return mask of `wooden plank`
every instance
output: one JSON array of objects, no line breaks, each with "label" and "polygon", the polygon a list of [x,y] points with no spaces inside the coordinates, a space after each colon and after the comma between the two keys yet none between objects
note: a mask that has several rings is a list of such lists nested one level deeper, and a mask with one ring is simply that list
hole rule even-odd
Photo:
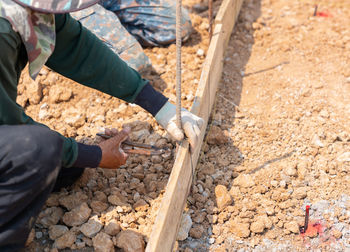
[{"label": "wooden plank", "polygon": [[229,19],[233,19],[232,18],[236,19],[238,16],[243,0],[223,0],[223,1],[217,14],[215,20],[215,24],[233,24],[234,26],[234,22],[229,22],[225,20]]},{"label": "wooden plank", "polygon": [[[201,116],[204,120],[204,126],[201,132],[199,142],[200,142],[190,154],[188,141],[184,141],[179,147],[171,174],[166,189],[161,205],[146,248],[146,252],[171,252],[175,242],[182,214],[191,185],[193,177],[193,172],[196,166],[201,148],[211,110],[215,99],[215,95],[222,72],[224,52],[242,2],[241,0],[224,0],[225,3],[230,2],[226,6],[232,6],[236,8],[229,8],[222,12],[222,23],[217,23],[215,26],[212,39],[207,53],[195,99],[191,108],[191,112]],[[229,32],[228,27],[232,27]],[[226,11],[231,12],[227,15]],[[235,15],[233,17],[232,10]]]},{"label": "wooden plank", "polygon": [[[224,0],[220,7],[215,19],[215,24],[221,24],[223,25],[222,30],[222,32],[225,32],[231,34],[236,20],[239,14],[243,0]],[[225,48],[226,48],[230,36],[229,35],[226,39],[224,44]],[[233,22],[231,21],[233,18]]]}]

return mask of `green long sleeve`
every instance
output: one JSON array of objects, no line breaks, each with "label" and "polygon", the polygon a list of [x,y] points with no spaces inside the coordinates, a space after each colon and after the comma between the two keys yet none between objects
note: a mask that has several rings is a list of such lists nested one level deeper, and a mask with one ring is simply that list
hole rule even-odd
[{"label": "green long sleeve", "polygon": [[148,81],[142,79],[138,72],[130,67],[114,53],[99,39],[95,35],[85,28],[68,14],[56,15],[56,44],[54,52],[49,59],[46,65],[61,74],[82,84],[119,98],[128,102],[134,102],[137,95]]}]

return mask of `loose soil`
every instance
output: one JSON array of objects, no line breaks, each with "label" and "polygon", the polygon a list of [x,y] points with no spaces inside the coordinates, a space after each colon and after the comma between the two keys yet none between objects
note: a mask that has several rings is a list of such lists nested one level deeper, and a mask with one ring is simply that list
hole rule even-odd
[{"label": "loose soil", "polygon": [[[315,249],[330,251],[350,250],[350,67],[350,2],[345,0],[333,1],[318,1],[246,0],[243,5],[224,57],[224,69],[212,115],[197,168],[197,172],[185,211],[184,219],[176,248],[181,251],[269,251],[273,249],[288,251]],[[99,251],[102,242],[104,251],[109,251],[114,245],[122,248],[125,230],[134,230],[143,236],[134,236],[130,241],[143,247],[143,241],[147,242],[174,160],[174,154],[160,157],[131,156],[126,165],[117,170],[87,169],[83,176],[73,187],[51,195],[38,219],[33,232],[34,240],[30,245],[32,251],[55,251],[55,247],[66,250]],[[65,135],[87,143],[102,141],[94,136],[105,128],[120,128],[128,122],[133,128],[132,139],[175,149],[175,144],[151,116],[139,108],[73,82],[45,68],[35,83],[25,74],[21,77],[18,101],[30,116]],[[201,69],[209,43],[207,11],[198,13],[198,1],[183,1],[190,10],[195,32],[183,47],[183,104],[187,109],[191,106],[199,80]],[[175,102],[175,45],[164,48],[145,49],[153,64],[153,70],[144,77]],[[309,230],[301,235],[299,229],[304,225],[305,205],[311,205]],[[215,1],[215,13],[221,3]],[[316,2],[318,6],[316,17],[314,13]]]}]

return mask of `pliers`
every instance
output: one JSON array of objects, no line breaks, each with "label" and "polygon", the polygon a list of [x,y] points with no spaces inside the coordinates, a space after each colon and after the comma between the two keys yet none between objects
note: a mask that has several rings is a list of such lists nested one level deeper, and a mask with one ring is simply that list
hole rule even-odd
[{"label": "pliers", "polygon": [[[160,155],[164,154],[169,151],[171,151],[167,148],[165,149],[163,148],[159,148],[153,145],[144,144],[140,143],[137,143],[126,140],[121,143],[121,147],[125,153],[131,154],[148,155]],[[103,138],[108,139],[114,136],[98,133],[97,134],[97,135]]]}]

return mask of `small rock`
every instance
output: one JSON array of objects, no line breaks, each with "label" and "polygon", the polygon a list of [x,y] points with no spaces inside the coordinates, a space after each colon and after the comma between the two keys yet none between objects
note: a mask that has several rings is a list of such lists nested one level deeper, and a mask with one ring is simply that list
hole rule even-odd
[{"label": "small rock", "polygon": [[198,49],[197,51],[197,55],[201,57],[204,56],[204,50],[202,49]]},{"label": "small rock", "polygon": [[46,206],[51,207],[55,206],[59,206],[59,198],[60,198],[59,194],[53,193],[49,196],[49,197],[46,202]]},{"label": "small rock", "polygon": [[217,145],[224,144],[228,142],[228,138],[224,132],[220,127],[213,125],[210,129],[207,138],[208,143],[210,144]]},{"label": "small rock", "polygon": [[228,206],[232,203],[232,200],[230,195],[226,187],[222,185],[217,185],[215,189],[215,193],[217,205],[220,210]]},{"label": "small rock", "polygon": [[63,111],[62,115],[64,119],[64,122],[75,128],[79,128],[85,124],[86,116],[83,112],[79,110],[74,108],[69,108],[71,109],[65,110]]},{"label": "small rock", "polygon": [[84,236],[82,238],[83,242],[85,242],[86,246],[92,247],[93,245],[93,243],[91,239]]},{"label": "small rock", "polygon": [[82,224],[86,222],[89,217],[91,213],[91,209],[88,206],[86,202],[83,203],[69,212],[66,212],[63,217],[63,222],[68,226],[77,226]]},{"label": "small rock", "polygon": [[117,237],[117,246],[122,249],[126,252],[143,252],[144,250],[144,245],[145,247],[144,241],[142,235],[134,231],[130,230],[125,230],[121,232],[120,232]]},{"label": "small rock", "polygon": [[296,188],[293,193],[293,197],[295,197],[295,198],[300,200],[303,199],[307,196],[307,188],[305,187],[298,187],[300,188]]},{"label": "small rock", "polygon": [[266,207],[265,210],[266,214],[270,216],[273,215],[274,215],[275,212],[274,207]]},{"label": "small rock", "polygon": [[34,227],[29,234],[29,235],[25,244],[25,246],[29,246],[33,241],[35,237],[35,234]]},{"label": "small rock", "polygon": [[127,201],[124,196],[123,196],[120,194],[113,194],[108,197],[108,202],[109,202],[114,205],[119,206],[123,206],[127,205]]},{"label": "small rock", "polygon": [[39,239],[43,237],[43,233],[41,232],[36,232],[35,235],[36,239]]},{"label": "small rock", "polygon": [[55,241],[53,245],[53,247],[57,248],[58,249],[70,248],[74,243],[76,239],[76,235],[73,232],[69,231],[67,232],[57,239]]},{"label": "small rock", "polygon": [[308,166],[306,161],[304,160],[305,161],[300,161],[302,162],[298,163],[297,168],[298,172],[298,176],[300,179],[304,179],[307,173],[307,168]]},{"label": "small rock", "polygon": [[114,236],[120,232],[120,227],[119,223],[115,220],[111,220],[105,227],[104,229],[106,233],[112,236]]},{"label": "small rock", "polygon": [[320,147],[320,148],[324,147],[324,145],[317,134],[315,134],[312,139],[312,144],[316,147]]},{"label": "small rock", "polygon": [[100,220],[99,220],[97,216],[92,216],[94,217],[90,218],[88,222],[83,224],[80,228],[80,231],[86,236],[90,238],[91,238],[97,234],[101,229],[103,225],[102,224]]},{"label": "small rock", "polygon": [[39,82],[39,78],[37,78],[34,82],[32,79],[28,78],[28,81],[26,85],[26,91],[27,95],[29,98],[29,103],[33,105],[39,104],[43,96],[43,91],[42,93],[43,88],[41,84]]},{"label": "small rock", "polygon": [[58,103],[63,101],[67,101],[72,97],[73,93],[71,89],[66,88],[59,85],[53,85],[55,86],[51,86],[49,92],[49,101],[52,103]]},{"label": "small rock", "polygon": [[48,111],[48,106],[41,106],[39,111],[38,116],[40,120],[49,119],[50,117],[50,115]]},{"label": "small rock", "polygon": [[108,204],[104,202],[94,200],[94,201],[91,202],[90,205],[92,209],[94,212],[98,212],[98,213],[102,212],[108,208]]},{"label": "small rock", "polygon": [[234,200],[236,198],[241,194],[240,190],[238,186],[232,186],[229,192],[232,198],[233,196]]},{"label": "small rock", "polygon": [[180,226],[177,237],[177,240],[183,241],[183,240],[187,239],[188,235],[192,225],[192,220],[189,214],[183,214]]},{"label": "small rock", "polygon": [[251,223],[250,228],[251,231],[255,233],[262,233],[264,231],[265,225],[263,221],[259,220],[258,221]]},{"label": "small rock", "polygon": [[101,232],[100,232],[92,239],[94,250],[94,251],[99,252],[113,252],[115,251],[113,243],[111,238],[108,234]]},{"label": "small rock", "polygon": [[241,238],[245,238],[249,237],[250,233],[250,231],[249,227],[250,227],[249,223],[241,223],[237,221],[233,220],[229,220],[229,227],[231,232],[237,236]]},{"label": "small rock", "polygon": [[148,129],[141,129],[143,130],[135,131],[131,131],[130,135],[129,136],[131,140],[136,141],[146,140],[150,135],[150,133]]},{"label": "small rock", "polygon": [[[145,121],[135,120],[137,121],[134,121],[127,123],[123,125],[123,128],[127,127],[131,128],[131,132],[135,131],[139,131],[145,129],[149,131],[151,128],[151,127],[150,123],[149,123]],[[122,104],[123,105],[126,107],[126,105]]]},{"label": "small rock", "polygon": [[207,175],[211,175],[215,173],[215,168],[213,164],[211,163],[206,163],[203,168],[202,166],[200,170],[203,174]]},{"label": "small rock", "polygon": [[79,205],[84,202],[87,202],[88,198],[89,197],[85,194],[81,192],[76,192],[76,193],[66,196],[59,198],[59,203],[63,206],[69,210],[71,210]]},{"label": "small rock", "polygon": [[63,215],[63,211],[61,208],[57,207],[46,208],[43,212],[40,213],[39,218],[39,223],[43,225],[46,229],[47,228],[58,223],[62,217]]},{"label": "small rock", "polygon": [[333,231],[332,229],[332,235],[337,239],[341,238],[342,236],[342,232],[338,230],[334,229]]},{"label": "small rock", "polygon": [[60,237],[64,234],[69,231],[68,227],[67,227],[63,225],[52,225],[51,227],[50,225],[49,232],[49,236],[51,240],[54,240]]},{"label": "small rock", "polygon": [[76,241],[75,243],[77,247],[77,249],[81,249],[85,248],[86,244],[84,241]]},{"label": "small rock", "polygon": [[271,186],[272,186],[276,188],[278,185],[278,181],[274,180],[273,180],[270,182]]},{"label": "small rock", "polygon": [[288,166],[285,171],[286,175],[293,177],[296,177],[298,173],[297,174],[297,170],[295,166]]},{"label": "small rock", "polygon": [[286,181],[285,180],[281,180],[279,184],[281,186],[279,187],[285,188],[286,186]]},{"label": "small rock", "polygon": [[271,228],[273,224],[269,217],[265,214],[265,215],[260,216],[256,219],[259,219],[257,220],[264,223],[265,228],[269,229]]},{"label": "small rock", "polygon": [[133,206],[136,211],[143,211],[147,210],[148,206],[149,206],[147,202],[145,200],[141,199],[139,199]]},{"label": "small rock", "polygon": [[290,221],[292,222],[285,223],[284,227],[288,230],[293,233],[297,233],[295,234],[299,233],[299,226],[297,222],[295,221]]},{"label": "small rock", "polygon": [[199,225],[196,226],[192,228],[191,228],[189,233],[192,238],[199,239],[202,237],[204,230],[203,226]]},{"label": "small rock", "polygon": [[255,183],[251,175],[247,174],[241,174],[235,179],[234,180],[234,185],[245,188],[247,188],[251,187],[255,185]]}]

